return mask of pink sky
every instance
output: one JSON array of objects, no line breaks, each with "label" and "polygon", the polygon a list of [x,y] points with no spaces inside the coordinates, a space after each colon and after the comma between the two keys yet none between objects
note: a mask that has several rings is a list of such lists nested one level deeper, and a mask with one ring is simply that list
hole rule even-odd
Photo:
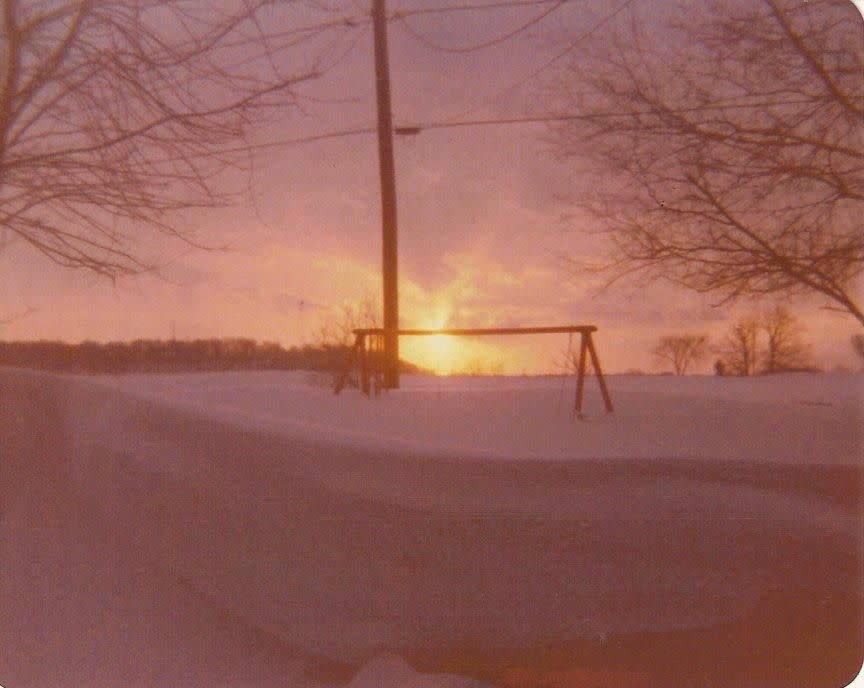
[{"label": "pink sky", "polygon": [[[86,274],[65,271],[15,244],[0,256],[0,316],[34,308],[31,314],[0,327],[4,339],[124,340],[138,338],[241,336],[278,341],[287,346],[313,342],[320,324],[337,313],[342,305],[380,294],[380,213],[375,135],[365,135],[262,151],[250,176],[233,181],[252,190],[238,207],[188,217],[204,241],[231,244],[228,252],[204,253],[169,244],[148,247],[164,259],[163,275],[125,279],[115,285]],[[544,148],[542,124],[428,131],[396,141],[401,319],[402,326],[499,326],[584,323],[597,324],[600,359],[611,372],[655,369],[650,350],[660,335],[702,331],[718,342],[732,318],[757,306],[711,308],[711,300],[656,285],[649,288],[626,282],[596,294],[596,280],[569,274],[560,258],[565,255],[592,255],[604,250],[601,240],[585,236],[586,219],[561,217],[568,209],[555,199],[571,185],[567,171],[552,163]],[[541,111],[533,81],[508,90],[559,50],[561,35],[590,25],[609,11],[608,4],[590,0],[561,7],[545,22],[494,48],[456,55],[426,47],[395,22],[391,24],[391,61],[395,121],[405,123],[512,116]],[[356,39],[356,45],[321,81],[304,88],[303,112],[287,113],[282,124],[257,133],[262,142],[371,125],[375,122],[371,31],[366,27],[347,32],[332,54],[339,56]],[[407,357],[452,372],[480,360],[509,372],[550,371],[567,345],[566,337],[548,336],[527,339],[446,344],[430,350],[402,349]],[[454,15],[413,17],[410,27],[441,46],[460,47],[502,34],[537,14],[537,7]],[[816,356],[824,367],[856,364],[848,338],[861,328],[850,318],[822,310],[816,301],[786,304],[806,321]],[[443,4],[429,0],[390,0],[391,10]]]}]

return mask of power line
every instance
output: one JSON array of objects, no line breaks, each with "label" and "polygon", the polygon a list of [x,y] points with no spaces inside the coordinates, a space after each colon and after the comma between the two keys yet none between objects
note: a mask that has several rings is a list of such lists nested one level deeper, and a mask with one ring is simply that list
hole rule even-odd
[{"label": "power line", "polygon": [[[323,74],[338,66],[342,62],[349,56],[360,39],[362,32],[356,30],[359,28],[364,28],[370,22],[354,24],[350,27],[346,26],[336,38],[330,42],[325,51],[318,59],[318,71]],[[329,65],[324,65],[328,57],[326,52],[333,52],[344,37],[353,32],[353,40],[351,40],[346,48],[339,52],[335,59],[331,60]]]},{"label": "power line", "polygon": [[[609,111],[593,113],[561,113],[552,115],[456,120],[400,125],[394,126],[394,133],[399,134],[415,135],[425,131],[486,126],[501,126],[527,124],[645,116],[658,116],[662,114],[652,110],[635,110],[633,111]],[[232,149],[221,149],[219,153],[243,152],[307,144],[325,140],[331,140],[375,133],[377,128],[369,126],[342,130],[336,130],[308,136],[250,144]],[[808,99],[763,101],[740,103],[722,103],[681,108],[662,113],[672,115],[699,112],[759,108],[810,103]]]},{"label": "power line", "polygon": [[[371,19],[365,15],[356,15],[352,16],[343,16],[329,20],[297,27],[265,33],[263,38],[271,42],[281,39],[292,39],[284,47],[292,47],[296,45],[295,37],[300,36],[301,41],[306,37],[313,36],[330,29],[351,28],[371,23]],[[256,34],[254,35],[245,35],[236,39],[219,43],[221,48],[234,48],[249,45],[261,45],[262,35]]]},{"label": "power line", "polygon": [[794,100],[717,104],[680,108],[660,113],[655,110],[611,111],[595,113],[564,113],[552,115],[464,120],[453,120],[415,124],[401,128],[409,130],[414,134],[429,130],[483,126],[494,126],[588,120],[597,119],[622,118],[645,116],[659,116],[663,114],[675,115],[693,112],[716,111],[735,109],[747,109],[782,105],[805,104],[813,101],[805,99]]},{"label": "power line", "polygon": [[553,4],[561,2],[568,2],[569,0],[507,0],[503,1],[483,4],[467,4],[443,6],[410,10],[400,10],[391,14],[390,20],[411,16],[430,14],[436,14],[458,12],[471,12],[498,9],[533,7],[548,4]]},{"label": "power line", "polygon": [[410,25],[404,16],[397,15],[393,18],[399,20],[403,28],[407,33],[427,47],[437,51],[451,53],[468,53],[498,45],[516,36],[542,21],[551,14],[566,4],[569,0],[557,0],[554,4],[517,28],[497,37],[474,45],[455,48],[439,44],[429,39]]},{"label": "power line", "polygon": [[[612,12],[593,24],[588,29],[571,40],[566,48],[553,56],[528,74],[511,83],[499,91],[493,96],[485,100],[485,103],[490,103],[513,91],[527,82],[535,78],[577,48],[580,43],[613,19],[635,0],[625,0],[622,4]],[[463,112],[462,116],[477,109],[475,107]]]},{"label": "power line", "polygon": [[308,136],[288,139],[257,143],[252,143],[231,149],[220,149],[219,153],[231,153],[261,150],[280,147],[287,147],[306,144],[326,140],[350,137],[360,135],[376,133],[378,128],[369,126],[360,128],[341,130],[336,130]]},{"label": "power line", "polygon": [[[563,113],[554,115],[464,120],[453,120],[400,125],[394,126],[394,134],[416,135],[426,131],[485,126],[499,126],[612,118],[621,118],[643,116],[660,116],[658,112],[651,110],[589,113]],[[371,126],[331,131],[300,137],[274,140],[203,152],[200,156],[190,157],[206,157],[303,145],[328,140],[332,140],[376,133],[378,128]],[[703,111],[718,111],[732,109],[743,109],[812,103],[807,98],[794,100],[717,104],[675,109],[661,113],[672,115]],[[151,161],[157,164],[180,161],[188,158],[169,157]]]}]

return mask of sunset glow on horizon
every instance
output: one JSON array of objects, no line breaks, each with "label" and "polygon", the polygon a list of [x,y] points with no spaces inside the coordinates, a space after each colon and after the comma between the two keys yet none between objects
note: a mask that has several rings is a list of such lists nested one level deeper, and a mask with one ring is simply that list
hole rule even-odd
[{"label": "sunset glow on horizon", "polygon": [[[508,357],[498,348],[480,342],[477,338],[443,335],[405,336],[400,339],[400,354],[402,358],[438,375],[479,374],[487,374],[498,371],[502,366],[502,360]],[[453,308],[450,304],[439,301],[433,310],[433,315],[420,321],[418,328],[436,330],[452,327],[450,320]]]},{"label": "sunset glow on horizon", "polygon": [[[381,202],[375,134],[375,82],[369,26],[351,24],[333,45],[345,54],[321,77],[304,83],[298,92],[299,107],[250,132],[250,144],[313,138],[303,145],[261,146],[248,168],[223,182],[243,197],[231,207],[197,209],[177,220],[213,251],[202,251],[167,238],[135,234],[135,245],[158,269],[112,282],[85,272],[57,267],[22,241],[12,241],[3,249],[0,275],[0,338],[8,340],[129,341],[136,339],[246,337],[290,347],[314,344],[324,324],[338,319],[342,306],[381,299]],[[525,123],[478,127],[418,127],[415,135],[394,137],[398,217],[399,303],[400,327],[512,327],[596,324],[598,354],[608,372],[657,371],[651,352],[659,337],[682,333],[704,334],[718,344],[735,318],[773,303],[773,298],[729,304],[666,284],[622,280],[603,291],[603,278],[575,266],[603,259],[609,243],[596,232],[593,218],[578,209],[580,197],[598,192],[590,169],[574,158],[563,165],[550,153],[545,123]],[[449,53],[428,48],[394,21],[390,41],[393,112],[395,125],[516,117],[543,109],[542,92],[524,78],[560,51],[559,39],[542,31],[476,52]],[[566,337],[440,337],[402,337],[400,356],[438,374],[552,372],[568,346]],[[825,369],[858,365],[848,341],[861,327],[854,319],[825,309],[819,297],[787,302],[804,324],[816,358]],[[448,15],[422,17],[432,42],[469,45],[486,33],[502,33],[532,9],[470,14],[463,25]],[[601,3],[572,10],[566,2],[554,13],[559,33],[579,34],[607,9]],[[430,1],[392,2],[395,13]],[[639,17],[660,23],[662,16],[632,8]],[[697,372],[711,373],[713,361],[705,360]],[[355,132],[350,135],[315,138],[328,132]]]}]

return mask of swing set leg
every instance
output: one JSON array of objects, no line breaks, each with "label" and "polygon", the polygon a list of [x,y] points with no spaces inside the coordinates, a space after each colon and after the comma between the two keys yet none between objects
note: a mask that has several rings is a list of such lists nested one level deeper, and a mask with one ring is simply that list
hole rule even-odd
[{"label": "swing set leg", "polygon": [[613,413],[613,405],[605,381],[593,341],[590,333],[587,334],[588,349],[590,354],[593,367],[599,384],[605,407],[607,413]]},{"label": "swing set leg", "polygon": [[613,406],[590,332],[581,333],[579,361],[577,375],[577,383],[575,407],[576,418],[583,419],[582,409],[584,386],[584,380],[586,372],[586,354],[590,356],[592,366],[599,385],[605,408],[607,413],[613,413]]},{"label": "swing set leg", "polygon": [[583,417],[582,410],[583,397],[587,347],[586,334],[582,332],[580,340],[580,347],[579,360],[577,372],[577,383],[575,405],[575,415],[580,419]]}]

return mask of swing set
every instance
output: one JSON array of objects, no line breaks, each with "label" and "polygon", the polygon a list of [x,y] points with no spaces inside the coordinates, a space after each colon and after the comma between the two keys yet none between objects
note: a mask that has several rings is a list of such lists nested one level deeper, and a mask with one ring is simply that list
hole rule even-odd
[{"label": "swing set", "polygon": [[[397,329],[397,336],[489,336],[498,335],[569,334],[571,344],[573,334],[580,334],[580,352],[576,369],[577,379],[574,412],[578,418],[582,418],[584,383],[589,355],[607,413],[613,413],[613,407],[601,368],[592,337],[592,333],[597,331],[597,327],[592,325],[573,325],[569,326],[539,327],[437,329]],[[361,392],[368,397],[377,396],[382,388],[383,328],[354,328],[355,342],[349,351],[345,366],[333,390],[338,395],[347,384],[354,369],[359,366],[359,385]],[[572,350],[568,347],[568,360]]]}]

